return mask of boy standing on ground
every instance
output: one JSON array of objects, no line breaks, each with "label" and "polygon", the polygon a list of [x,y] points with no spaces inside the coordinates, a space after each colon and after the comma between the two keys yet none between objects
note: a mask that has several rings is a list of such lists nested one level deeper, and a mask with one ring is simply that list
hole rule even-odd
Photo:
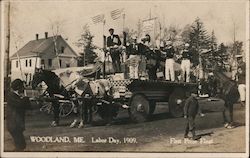
[{"label": "boy standing on ground", "polygon": [[195,118],[197,114],[199,111],[199,106],[197,98],[196,100],[197,94],[193,93],[190,94],[192,95],[188,97],[185,102],[184,109],[184,119],[185,117],[187,121],[186,126],[184,137],[184,138],[188,138],[188,134],[190,130],[192,134],[192,139],[195,140],[199,139],[200,137],[195,134]]}]

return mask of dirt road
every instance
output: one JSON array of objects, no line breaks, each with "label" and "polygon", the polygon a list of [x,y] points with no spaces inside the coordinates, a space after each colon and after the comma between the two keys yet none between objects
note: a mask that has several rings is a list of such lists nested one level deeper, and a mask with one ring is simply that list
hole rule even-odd
[{"label": "dirt road", "polygon": [[[197,117],[196,121],[197,133],[203,137],[198,141],[192,141],[183,138],[183,134],[185,126],[185,118],[173,118],[169,116],[167,106],[161,105],[157,106],[156,110],[150,121],[138,124],[131,123],[128,117],[127,111],[123,110],[119,113],[114,125],[108,126],[99,125],[99,126],[86,127],[82,129],[74,128],[70,128],[69,125],[73,118],[73,116],[61,119],[61,126],[53,128],[49,126],[52,117],[42,113],[37,110],[27,113],[26,129],[25,133],[27,145],[26,151],[110,151],[141,152],[245,152],[245,108],[237,104],[235,106],[234,119],[238,126],[237,128],[231,129],[224,129],[221,111],[223,104],[223,100],[215,101],[199,100],[200,104],[205,113],[205,117]],[[5,130],[5,151],[11,151],[14,149],[12,140],[8,132]],[[62,142],[59,141],[60,138]]]}]

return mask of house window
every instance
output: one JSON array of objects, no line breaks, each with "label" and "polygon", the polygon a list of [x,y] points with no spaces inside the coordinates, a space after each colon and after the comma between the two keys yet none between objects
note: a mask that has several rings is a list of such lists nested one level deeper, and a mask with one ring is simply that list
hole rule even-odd
[{"label": "house window", "polygon": [[67,62],[66,67],[70,67],[70,64],[68,63]]},{"label": "house window", "polygon": [[44,69],[45,67],[45,63],[44,59],[41,59],[41,68]]},{"label": "house window", "polygon": [[28,60],[26,60],[25,63],[26,67],[28,67]]},{"label": "house window", "polygon": [[61,53],[65,53],[64,52],[65,47],[63,45],[61,48]]},{"label": "house window", "polygon": [[18,68],[18,61],[16,61],[16,68]]},{"label": "house window", "polygon": [[30,68],[32,65],[32,60],[30,58],[29,63]]},{"label": "house window", "polygon": [[52,59],[48,59],[48,66],[51,67],[52,65]]},{"label": "house window", "polygon": [[62,65],[62,61],[63,60],[59,59],[60,68]]}]

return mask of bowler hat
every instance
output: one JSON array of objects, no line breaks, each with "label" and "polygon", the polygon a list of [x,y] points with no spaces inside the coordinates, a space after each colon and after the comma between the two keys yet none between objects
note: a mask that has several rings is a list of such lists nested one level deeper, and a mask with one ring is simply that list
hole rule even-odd
[{"label": "bowler hat", "polygon": [[24,84],[22,80],[18,79],[15,79],[11,84],[11,88],[16,91],[16,90],[20,90],[20,89],[24,88]]},{"label": "bowler hat", "polygon": [[110,28],[109,31],[114,31],[114,29],[112,28]]}]

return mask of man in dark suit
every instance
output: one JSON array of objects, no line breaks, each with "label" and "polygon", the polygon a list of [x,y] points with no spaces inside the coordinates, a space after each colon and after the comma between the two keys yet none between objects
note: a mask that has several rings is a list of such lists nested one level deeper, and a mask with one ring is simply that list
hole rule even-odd
[{"label": "man in dark suit", "polygon": [[132,43],[127,46],[127,53],[129,57],[128,59],[129,63],[129,77],[132,79],[138,79],[139,77],[139,66],[140,58],[139,54],[138,49],[137,37],[136,36],[132,36],[133,41],[132,42]]},{"label": "man in dark suit", "polygon": [[116,72],[121,72],[121,68],[120,55],[121,50],[120,50],[119,46],[121,46],[121,42],[119,36],[115,34],[114,33],[114,29],[112,28],[109,29],[110,35],[107,39],[107,46],[110,52],[112,60],[112,64],[115,71]]},{"label": "man in dark suit", "polygon": [[240,101],[242,106],[245,106],[246,94],[246,66],[245,62],[243,62],[242,56],[239,56],[238,59],[238,70],[236,74],[238,78],[238,82],[237,80],[238,85],[238,89],[240,96]]},{"label": "man in dark suit", "polygon": [[31,105],[28,97],[22,97],[22,95],[24,92],[24,88],[23,81],[19,79],[15,79],[11,84],[11,90],[8,96],[7,101],[7,117],[6,115],[7,123],[7,128],[14,140],[15,146],[15,151],[22,151],[26,148],[26,144],[23,132],[25,129],[25,113],[26,109],[30,108]]},{"label": "man in dark suit", "polygon": [[190,130],[192,134],[192,139],[195,140],[199,139],[200,137],[195,134],[195,118],[197,114],[199,111],[199,106],[197,98],[196,100],[197,94],[193,93],[190,94],[192,95],[188,97],[185,102],[184,109],[184,118],[188,119],[187,120],[186,128],[185,131],[184,138],[188,138],[188,134]]}]

